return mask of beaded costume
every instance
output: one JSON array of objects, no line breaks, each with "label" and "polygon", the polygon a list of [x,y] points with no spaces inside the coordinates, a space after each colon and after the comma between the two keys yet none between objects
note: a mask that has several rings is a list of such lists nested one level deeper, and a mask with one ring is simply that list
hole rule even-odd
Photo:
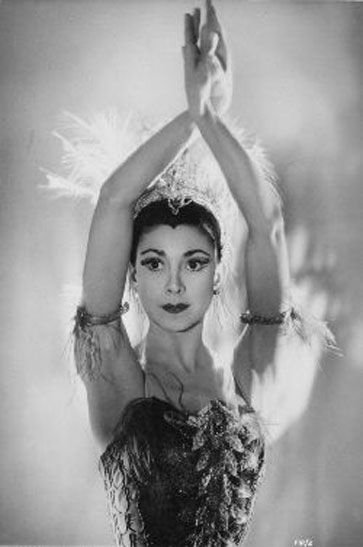
[{"label": "beaded costume", "polygon": [[[256,413],[248,401],[246,405],[228,404],[220,399],[212,399],[197,412],[182,410],[169,402],[153,396],[147,396],[131,401],[125,408],[114,433],[113,439],[100,459],[100,468],[108,498],[109,511],[117,544],[121,546],[140,547],[207,547],[240,546],[246,537],[259,482],[263,474],[265,458],[265,439]],[[120,153],[124,142],[130,144],[129,135],[122,131],[116,131],[114,125],[100,120],[102,139],[96,141],[91,127],[75,117],[70,117],[79,135],[72,142],[62,138],[66,154],[64,159],[71,171],[66,179],[47,172],[49,189],[61,194],[88,195],[95,203],[101,184],[120,161]],[[79,375],[92,381],[103,375],[101,359],[102,343],[111,351],[120,331],[120,315],[129,309],[125,303],[119,310],[109,316],[91,317],[83,307],[78,307],[74,331],[76,364]],[[315,325],[309,330],[308,323],[294,310],[289,308],[286,312],[267,318],[244,313],[240,318],[244,324],[279,324],[286,331],[297,332],[304,341],[308,341]],[[175,172],[167,171],[158,186],[151,185],[139,202],[139,209],[158,198],[158,190],[166,197],[174,214],[194,197],[185,191],[181,196],[173,193],[176,188],[170,188],[168,177],[170,173],[175,179]],[[232,202],[215,164],[209,175],[209,188],[221,188],[217,200],[222,207],[222,219],[227,222],[225,242],[233,240],[236,207]],[[274,179],[270,168],[258,146],[251,146],[248,151],[258,173],[270,182]],[[233,310],[233,285],[225,277],[226,294],[218,297],[229,297],[230,306]],[[223,253],[225,264],[231,265],[230,250],[224,246]],[[208,164],[201,162],[201,169],[207,171]],[[207,196],[207,188],[202,188],[202,195]],[[326,330],[321,337],[326,339]],[[138,215],[138,204],[134,212]],[[227,316],[222,319],[225,326]]]},{"label": "beaded costume", "polygon": [[117,544],[124,546],[206,547],[230,545],[240,545],[247,531],[258,483],[262,474],[264,459],[264,444],[254,412],[251,408],[230,409],[223,401],[214,400],[195,414],[188,414],[157,398],[144,398],[133,401],[125,409],[118,433],[101,458],[101,469],[108,497],[109,509]]},{"label": "beaded costume", "polygon": [[[247,533],[258,485],[263,473],[265,457],[265,442],[257,416],[251,405],[228,404],[218,398],[212,400],[195,413],[181,410],[168,401],[148,396],[131,401],[124,410],[111,442],[100,458],[100,468],[108,498],[108,506],[116,542],[119,546],[170,547],[240,546]],[[108,316],[91,317],[82,307],[78,308],[74,332],[77,370],[93,381],[101,373],[100,346],[103,342],[96,333],[95,327],[102,325],[104,329],[117,329],[117,316],[128,310],[125,304],[120,310]],[[145,393],[147,393],[147,376],[145,376]]]},{"label": "beaded costume", "polygon": [[[241,546],[248,530],[258,486],[263,474],[265,459],[265,434],[258,416],[244,393],[245,405],[232,404],[213,398],[197,412],[189,412],[157,397],[148,395],[147,377],[145,373],[145,397],[132,400],[123,411],[111,442],[100,458],[100,469],[107,495],[109,512],[117,546],[137,547],[228,547]],[[110,340],[120,332],[120,316],[129,310],[126,302],[114,313],[107,316],[90,316],[83,306],[78,308],[74,329],[77,372],[92,381],[102,375],[101,346],[106,344],[110,349]],[[302,337],[301,320],[294,309],[274,317],[265,318],[242,313],[241,320],[246,323],[279,324],[285,330],[292,321]]]},{"label": "beaded costume", "polygon": [[[148,394],[147,375],[145,373],[145,397],[132,400],[125,408],[115,430],[113,439],[100,458],[100,469],[106,490],[110,517],[117,545],[136,547],[207,547],[240,546],[246,536],[259,483],[263,474],[265,459],[265,441],[259,418],[243,392],[246,405],[229,404],[219,399],[212,399],[197,412],[182,410],[169,402]],[[120,333],[120,317],[128,311],[129,305],[125,303],[113,313],[103,316],[91,316],[84,307],[78,307],[74,327],[76,364],[79,375],[93,382],[102,374],[101,345],[112,347],[111,340]],[[267,318],[242,313],[241,321],[245,323],[277,324],[285,328],[289,321],[297,322],[295,309]]]}]

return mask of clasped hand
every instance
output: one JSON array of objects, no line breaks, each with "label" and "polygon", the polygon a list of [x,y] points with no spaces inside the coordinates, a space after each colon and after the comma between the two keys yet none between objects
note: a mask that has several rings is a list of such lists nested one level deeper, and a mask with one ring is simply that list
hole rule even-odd
[{"label": "clasped hand", "polygon": [[229,108],[232,95],[232,77],[229,57],[221,26],[217,17],[215,9],[212,4],[211,0],[206,0],[206,21],[200,30],[200,9],[195,9],[192,15],[188,13],[185,17],[185,43],[183,49],[185,81],[185,86],[189,110],[193,117],[202,116],[207,105],[211,105],[218,114],[224,114]]}]

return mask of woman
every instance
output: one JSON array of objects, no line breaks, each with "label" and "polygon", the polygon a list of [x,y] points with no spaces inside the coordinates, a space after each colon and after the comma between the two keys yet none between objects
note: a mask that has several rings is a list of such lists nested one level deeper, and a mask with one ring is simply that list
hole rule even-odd
[{"label": "woman", "polygon": [[[102,450],[101,469],[105,481],[116,540],[119,545],[198,546],[240,545],[245,536],[264,462],[264,439],[250,401],[252,369],[263,384],[270,382],[276,367],[277,336],[282,323],[294,317],[291,311],[282,309],[289,281],[282,217],[278,200],[267,202],[248,155],[221,119],[230,102],[230,68],[225,41],[213,6],[208,1],[206,22],[200,32],[200,12],[185,17],[184,71],[188,109],[153,136],[125,161],[103,185],[91,225],[83,278],[83,302],[77,313],[75,331],[76,364],[87,389],[90,419],[94,435]],[[220,367],[216,355],[203,341],[203,326],[207,311],[221,290],[221,262],[224,250],[222,220],[218,215],[218,204],[183,176],[183,152],[194,137],[197,128],[218,162],[233,197],[248,226],[248,240],[235,275],[240,285],[241,311],[243,304],[243,270],[247,291],[249,312],[242,315],[230,370]],[[121,304],[128,272],[131,286],[149,320],[149,331],[137,348],[131,346],[121,315],[127,311],[127,303]]]}]

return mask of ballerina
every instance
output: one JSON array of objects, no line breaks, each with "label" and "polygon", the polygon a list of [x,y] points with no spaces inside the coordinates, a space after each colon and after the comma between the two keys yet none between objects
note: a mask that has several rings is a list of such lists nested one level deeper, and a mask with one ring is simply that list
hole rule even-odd
[{"label": "ballerina", "polygon": [[[77,369],[86,387],[92,431],[102,451],[100,469],[104,479],[117,545],[158,546],[204,546],[241,545],[247,533],[257,489],[264,470],[265,440],[262,426],[251,400],[252,374],[256,375],[262,387],[271,385],[279,360],[278,341],[284,326],[303,323],[296,311],[288,305],[290,282],[283,220],[280,201],[269,185],[258,177],[250,156],[222,119],[231,102],[232,83],[229,53],[218,17],[211,1],[206,1],[206,23],[201,28],[200,9],[185,15],[184,74],[188,108],[139,147],[107,179],[102,186],[91,225],[83,276],[83,297],[75,318],[75,357]],[[220,201],[212,190],[201,187],[188,162],[189,147],[200,136],[210,149],[224,177],[227,192],[249,228],[246,243],[237,254],[232,276],[235,283],[234,304],[239,310],[230,367],[221,367],[216,349],[205,343],[203,332],[208,312],[223,290],[223,274],[229,241]],[[127,282],[149,322],[144,338],[136,346],[131,344],[124,318],[130,304],[123,299]],[[215,347],[223,343],[223,330],[214,340]],[[248,310],[241,314],[245,307],[245,288],[247,292]]]}]

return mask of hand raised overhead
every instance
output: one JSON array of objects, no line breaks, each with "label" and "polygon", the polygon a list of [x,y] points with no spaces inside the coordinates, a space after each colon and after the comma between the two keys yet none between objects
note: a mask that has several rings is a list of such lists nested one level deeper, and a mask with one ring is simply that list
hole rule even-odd
[{"label": "hand raised overhead", "polygon": [[232,76],[231,65],[221,26],[211,1],[207,0],[206,5],[206,20],[200,30],[200,10],[196,8],[192,14],[185,14],[185,44],[183,49],[185,64],[185,79],[186,91],[190,110],[197,112],[203,111],[203,106],[209,101],[218,114],[222,114],[227,111],[231,101],[232,91]]}]

